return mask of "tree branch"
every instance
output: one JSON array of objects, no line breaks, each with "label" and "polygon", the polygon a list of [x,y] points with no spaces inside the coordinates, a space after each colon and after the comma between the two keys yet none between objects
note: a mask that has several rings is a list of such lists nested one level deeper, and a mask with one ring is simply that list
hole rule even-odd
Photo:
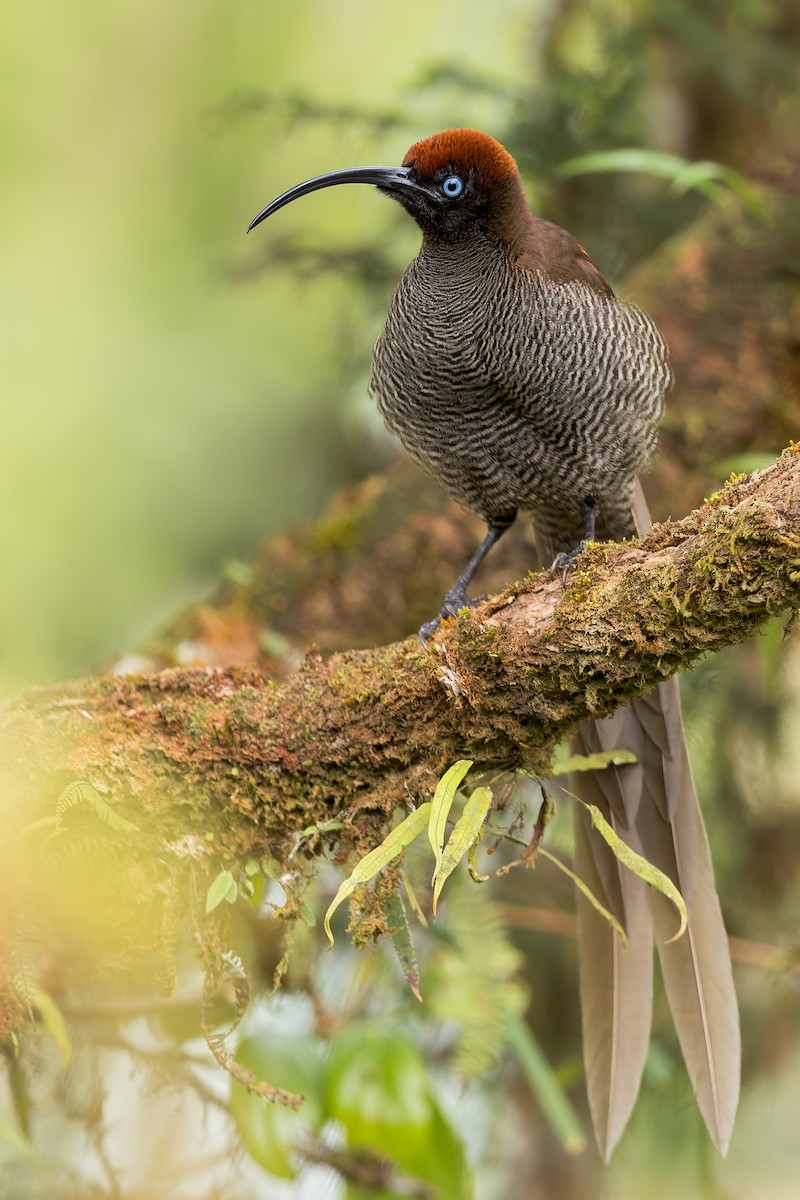
[{"label": "tree branch", "polygon": [[691,664],[704,653],[747,638],[769,615],[800,604],[800,455],[792,447],[769,470],[727,486],[687,519],[656,526],[644,542],[590,548],[564,595],[559,584],[539,574],[446,624],[426,654],[414,640],[324,659],[312,650],[296,674],[278,687],[253,670],[233,669],[216,673],[170,671],[151,676],[103,677],[30,692],[0,717],[8,786],[18,798],[18,811],[30,814],[32,789],[44,811],[66,782],[86,779],[138,824],[149,814],[159,843],[181,837],[202,813],[232,855],[267,847],[279,859],[298,832],[344,811],[354,820],[352,839],[376,836],[372,813],[382,822],[401,801],[426,796],[447,763],[468,756],[487,768],[527,767],[545,772],[552,747],[581,719],[610,712],[628,698]]}]

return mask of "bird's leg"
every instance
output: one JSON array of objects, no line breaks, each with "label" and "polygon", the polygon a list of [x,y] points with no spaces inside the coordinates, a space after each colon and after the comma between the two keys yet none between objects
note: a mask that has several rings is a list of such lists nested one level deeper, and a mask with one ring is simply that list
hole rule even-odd
[{"label": "bird's leg", "polygon": [[486,597],[468,598],[466,589],[486,555],[499,538],[512,525],[515,515],[503,523],[490,524],[484,538],[475,551],[464,569],[445,595],[437,617],[423,624],[419,630],[419,639],[425,649],[427,646],[427,640],[436,631],[442,619],[455,615],[460,609],[477,605]]},{"label": "bird's leg", "polygon": [[555,579],[557,572],[561,572],[562,587],[566,588],[566,582],[569,571],[574,567],[577,556],[586,549],[587,543],[595,539],[595,506],[592,498],[586,498],[581,505],[585,523],[585,531],[584,538],[570,551],[557,553],[551,567],[551,577]]}]

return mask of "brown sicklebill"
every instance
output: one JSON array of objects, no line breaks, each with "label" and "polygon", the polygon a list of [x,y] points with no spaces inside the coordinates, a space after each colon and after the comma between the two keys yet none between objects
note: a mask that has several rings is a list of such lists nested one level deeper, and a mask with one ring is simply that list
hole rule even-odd
[{"label": "brown sicklebill", "polygon": [[[487,534],[444,599],[438,615],[419,630],[423,645],[443,619],[474,603],[465,590],[489,549],[523,509],[533,520],[541,559],[566,576],[585,539],[620,539],[647,532],[649,517],[638,480],[654,452],[662,406],[672,380],[666,346],[652,321],[637,306],[619,301],[586,252],[567,231],[531,213],[514,158],[496,141],[483,133],[455,128],[413,144],[399,167],[361,167],[318,176],[285,192],[259,213],[250,229],[286,204],[317,189],[345,183],[370,184],[400,203],[422,229],[422,249],[401,278],[374,351],[371,389],[386,423],[413,457],[437,477],[456,500],[483,517]],[[584,774],[574,788],[599,807],[623,840],[672,878],[686,901],[689,926],[675,942],[675,909],[666,898],[623,867],[591,825],[583,805],[576,806],[576,871],[627,932],[625,941],[579,892],[578,896],[580,971],[584,1048],[589,1102],[599,1150],[607,1161],[620,1137],[636,1100],[650,1036],[653,994],[653,942],[657,946],[669,1004],[698,1104],[713,1142],[724,1154],[730,1139],[739,1096],[740,1034],[729,952],[706,836],[687,759],[677,683],[674,677],[605,720],[584,722],[574,737],[582,753],[625,747],[636,754],[637,763]]]}]

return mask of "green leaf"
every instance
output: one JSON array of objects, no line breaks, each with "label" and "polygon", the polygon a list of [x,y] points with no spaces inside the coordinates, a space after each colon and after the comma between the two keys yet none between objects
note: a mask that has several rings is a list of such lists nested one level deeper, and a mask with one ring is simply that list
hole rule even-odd
[{"label": "green leaf", "polygon": [[620,748],[610,751],[602,751],[587,755],[572,755],[554,765],[552,771],[553,777],[575,772],[605,769],[612,765],[620,765],[636,763],[638,760],[635,754],[628,750]]},{"label": "green leaf", "polygon": [[252,890],[247,902],[253,907],[258,907],[263,899],[266,882],[263,874],[259,874],[252,879]]},{"label": "green leaf", "polygon": [[303,843],[308,841],[313,838],[318,838],[323,834],[340,830],[344,828],[344,823],[339,820],[331,820],[310,825],[305,828],[297,835],[292,852],[291,857]]},{"label": "green leaf", "polygon": [[345,898],[352,894],[356,886],[373,878],[380,870],[401,853],[404,848],[417,836],[428,823],[432,803],[426,802],[408,816],[397,826],[393,829],[382,843],[357,863],[350,875],[342,884],[328,909],[324,919],[324,928],[332,947],[335,942],[330,928],[330,918]]},{"label": "green leaf", "polygon": [[427,1001],[435,1018],[446,1022],[455,1034],[453,1067],[458,1074],[469,1080],[481,1078],[495,1067],[505,1046],[505,1017],[508,1012],[521,1013],[528,1008],[528,991],[519,974],[524,958],[514,945],[497,906],[492,902],[490,887],[475,887],[461,871],[449,881],[446,921],[432,930],[432,935],[441,945],[436,957],[436,980]]},{"label": "green leaf", "polygon": [[407,873],[403,870],[401,876],[408,904],[417,920],[424,928],[428,928],[429,924],[415,893],[411,882]]},{"label": "green leaf", "polygon": [[72,1048],[71,1043],[62,1014],[55,1002],[47,993],[32,986],[29,990],[31,1002],[38,1011],[42,1026],[46,1030],[56,1043],[61,1054],[64,1067],[68,1067],[72,1056]]},{"label": "green leaf", "polygon": [[332,1039],[327,1066],[326,1113],[343,1127],[346,1148],[357,1155],[361,1150],[391,1160],[402,1175],[434,1185],[428,1188],[412,1187],[355,1193],[364,1196],[429,1195],[437,1200],[471,1200],[474,1192],[462,1141],[439,1107],[431,1076],[431,1067],[417,1043],[398,1029],[359,1021]]},{"label": "green leaf", "polygon": [[435,917],[438,898],[445,881],[469,850],[479,834],[493,799],[493,794],[489,787],[483,786],[475,789],[466,802],[463,813],[455,825],[434,873],[433,913]]},{"label": "green leaf", "polygon": [[[207,914],[214,910],[224,899],[232,903],[236,898],[238,891],[236,883],[230,870],[221,871],[214,879],[209,887],[206,899],[205,910]],[[231,899],[232,889],[234,894]]]},{"label": "green leaf", "polygon": [[529,1028],[522,1018],[514,1014],[507,1014],[505,1021],[505,1031],[506,1043],[516,1058],[539,1104],[566,1152],[572,1155],[580,1154],[585,1149],[585,1137],[578,1117],[571,1105],[566,1094]]},{"label": "green leaf", "polygon": [[430,843],[436,859],[433,878],[434,880],[441,864],[447,819],[458,787],[472,766],[473,760],[459,760],[446,771],[437,785],[431,805],[431,812],[428,833]]},{"label": "green leaf", "polygon": [[628,844],[623,841],[606,820],[600,810],[596,806],[580,801],[589,813],[594,827],[599,832],[619,861],[642,880],[654,887],[675,905],[680,918],[679,929],[668,942],[675,941],[685,932],[688,918],[685,902],[679,890],[669,877],[645,858],[634,851]]},{"label": "green leaf", "polygon": [[7,1142],[20,1152],[26,1156],[31,1162],[35,1162],[35,1155],[31,1144],[25,1135],[7,1124],[0,1122],[0,1140]]},{"label": "green leaf", "polygon": [[762,199],[757,189],[739,172],[722,164],[708,160],[690,162],[673,177],[671,187],[673,193],[680,195],[693,188],[713,198],[717,198],[727,188],[736,193],[743,202],[752,212],[757,214],[763,211]]},{"label": "green leaf", "polygon": [[285,636],[276,630],[264,628],[259,635],[259,643],[262,650],[271,657],[280,660],[288,659],[292,652],[292,644]]},{"label": "green leaf", "polygon": [[673,180],[689,165],[689,161],[679,156],[659,151],[642,148],[618,148],[604,151],[599,151],[569,159],[558,166],[557,173],[561,178],[569,178],[580,175],[594,173],[625,172],[638,172]]},{"label": "green leaf", "polygon": [[405,978],[415,998],[421,1003],[422,999],[419,989],[419,972],[416,954],[405,908],[400,892],[396,889],[383,905],[383,914],[389,928],[392,944],[401,966]]},{"label": "green leaf", "polygon": [[576,157],[560,164],[556,172],[563,178],[592,173],[623,172],[638,172],[669,180],[673,193],[681,194],[693,188],[716,200],[727,188],[736,193],[752,212],[759,213],[763,207],[758,190],[740,173],[720,163],[708,160],[691,161],[676,155],[645,148],[618,148]]},{"label": "green leaf", "polygon": [[606,909],[583,880],[560,860],[550,852],[540,845],[537,852],[551,862],[572,880],[575,885],[598,912],[602,915],[621,937],[622,941],[626,942],[626,935],[624,929],[610,911]]},{"label": "green leaf", "polygon": [[765,469],[775,461],[776,454],[756,451],[745,451],[715,464],[714,469],[721,479],[726,479],[733,474],[748,474]]},{"label": "green leaf", "polygon": [[295,1179],[299,1165],[293,1154],[294,1146],[305,1141],[323,1124],[322,1095],[324,1084],[323,1058],[320,1044],[309,1035],[296,1035],[265,1030],[244,1039],[236,1049],[236,1060],[258,1080],[268,1080],[271,1086],[304,1096],[302,1109],[297,1111],[248,1091],[240,1082],[234,1081],[230,1093],[229,1108],[238,1128],[245,1149],[260,1166],[278,1178]]},{"label": "green leaf", "polygon": [[260,861],[261,868],[265,875],[275,881],[279,883],[282,873],[282,869],[279,863],[273,858],[269,856],[264,856]]}]

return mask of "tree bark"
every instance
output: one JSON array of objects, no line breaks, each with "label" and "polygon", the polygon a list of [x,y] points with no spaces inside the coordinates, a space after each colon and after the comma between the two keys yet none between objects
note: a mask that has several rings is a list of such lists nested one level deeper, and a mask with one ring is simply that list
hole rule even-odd
[{"label": "tree bark", "polygon": [[368,840],[398,804],[426,797],[444,767],[456,757],[473,757],[485,768],[546,770],[551,750],[577,721],[606,713],[713,650],[744,639],[771,615],[800,602],[800,456],[793,446],[768,470],[729,484],[685,520],[658,525],[642,543],[596,545],[584,554],[566,592],[546,575],[536,575],[445,624],[425,652],[415,638],[378,648],[335,655],[326,660],[312,649],[297,672],[279,686],[251,668],[215,672],[174,670],[152,675],[89,679],[29,692],[0,716],[7,789],[17,798],[16,811],[31,820],[31,798],[51,779],[49,804],[67,781],[84,779],[137,823],[144,817],[156,823],[160,842],[182,835],[201,813],[223,818],[226,849],[237,856],[268,847],[277,858],[300,830],[340,813],[376,815]]}]

